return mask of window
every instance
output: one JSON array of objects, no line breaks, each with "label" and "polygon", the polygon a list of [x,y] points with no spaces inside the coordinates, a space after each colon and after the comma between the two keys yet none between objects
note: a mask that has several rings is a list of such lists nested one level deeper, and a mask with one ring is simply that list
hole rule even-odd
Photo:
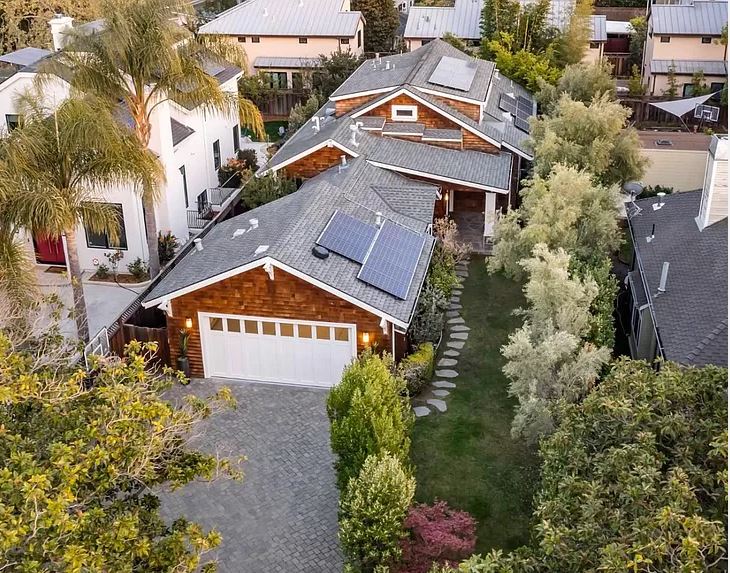
[{"label": "window", "polygon": [[634,305],[633,309],[632,318],[632,330],[635,338],[637,341],[640,335],[641,325],[641,311],[638,307]]},{"label": "window", "polygon": [[589,45],[590,49],[598,49],[600,45],[599,42],[590,42]]},{"label": "window", "polygon": [[685,83],[683,87],[683,92],[682,90],[683,97],[692,97],[694,90],[694,85],[691,83]]},{"label": "window", "polygon": [[253,43],[260,43],[260,37],[256,36],[252,36],[251,41]]},{"label": "window", "polygon": [[301,37],[298,40],[300,45],[301,44],[307,44],[308,42],[308,38],[304,37]]},{"label": "window", "polygon": [[262,324],[262,333],[265,335],[272,335],[272,336],[276,335],[276,323],[272,322],[270,322],[262,321],[261,326]]},{"label": "window", "polygon": [[8,131],[12,131],[19,126],[19,115],[15,114],[6,114],[5,117]]},{"label": "window", "polygon": [[227,319],[227,328],[228,332],[240,332],[240,321],[236,319]]},{"label": "window", "polygon": [[223,331],[223,320],[220,318],[209,317],[209,321],[210,329],[216,331]]},{"label": "window", "polygon": [[183,186],[184,199],[185,207],[189,208],[188,191],[185,166],[184,165],[178,168],[182,178]]},{"label": "window", "polygon": [[240,36],[236,39],[241,43],[245,43],[246,41],[246,37],[244,36]]},{"label": "window", "polygon": [[312,337],[312,327],[309,325],[298,325],[298,334],[299,338],[311,339]]},{"label": "window", "polygon": [[265,75],[268,82],[269,87],[273,89],[280,89],[282,90],[287,89],[287,72],[265,72]]},{"label": "window", "polygon": [[240,147],[240,129],[238,124],[237,124],[232,127],[233,134],[233,146],[234,152],[235,152],[239,151]]},{"label": "window", "polygon": [[220,143],[217,139],[213,144],[213,149],[214,169],[217,170],[221,167],[221,160]]},{"label": "window", "polygon": [[349,329],[341,327],[335,327],[334,329],[335,337],[334,337],[336,341],[342,341],[346,342],[349,341]]},{"label": "window", "polygon": [[343,45],[349,45],[349,38],[341,38],[340,40],[340,44]]},{"label": "window", "polygon": [[199,194],[196,200],[197,208],[199,213],[204,213],[207,209],[209,205],[208,199],[207,190],[205,190]]},{"label": "window", "polygon": [[299,72],[292,72],[292,87],[295,92],[300,92],[304,91],[304,85],[303,74]]},{"label": "window", "polygon": [[294,325],[290,323],[280,323],[279,325],[280,331],[280,335],[284,337],[294,337]]},{"label": "window", "polygon": [[710,37],[702,37],[701,39],[701,43],[704,44],[711,44],[712,40],[712,38]]},{"label": "window", "polygon": [[660,42],[663,43],[670,43],[670,37],[668,36],[660,36]]},{"label": "window", "polygon": [[357,46],[358,48],[362,47],[362,30],[358,30],[357,33]]},{"label": "window", "polygon": [[413,105],[393,105],[391,109],[392,113],[392,121],[411,121],[415,122],[418,118],[418,111],[417,106]]},{"label": "window", "polygon": [[109,235],[105,232],[99,233],[93,231],[87,227],[85,227],[88,248],[118,249],[127,250],[127,243],[124,219],[123,214],[123,209],[121,204],[107,204],[117,211],[118,215],[119,225],[117,241],[113,241]]},{"label": "window", "polygon": [[725,88],[725,82],[712,82],[710,85],[710,93],[716,93],[711,99],[713,101],[719,102],[723,94],[715,92],[722,92]]},{"label": "window", "polygon": [[258,322],[254,320],[245,320],[244,323],[244,330],[246,334],[258,334]]},{"label": "window", "polygon": [[320,340],[330,340],[330,329],[329,327],[321,326],[317,326],[316,329],[316,338]]}]

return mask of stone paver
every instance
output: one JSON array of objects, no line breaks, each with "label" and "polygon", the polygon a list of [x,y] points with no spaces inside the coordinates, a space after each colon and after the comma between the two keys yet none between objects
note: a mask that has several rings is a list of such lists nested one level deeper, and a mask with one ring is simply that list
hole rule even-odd
[{"label": "stone paver", "polygon": [[455,359],[449,358],[441,358],[436,366],[441,367],[449,367],[454,366],[459,362]]},{"label": "stone paver", "polygon": [[219,480],[212,483],[192,483],[173,493],[161,493],[163,515],[167,521],[183,516],[199,523],[206,529],[214,528],[222,533],[222,545],[208,557],[219,560],[218,572],[223,573],[288,573],[292,572],[325,573],[342,572],[343,562],[337,538],[337,512],[338,496],[329,441],[329,426],[325,411],[326,390],[230,380],[195,380],[187,387],[177,387],[170,391],[170,398],[175,399],[188,394],[207,397],[222,386],[228,386],[237,400],[238,408],[214,415],[195,430],[192,445],[205,451],[228,457],[246,456],[247,460],[243,465],[244,477],[242,481]]},{"label": "stone paver", "polygon": [[447,350],[443,352],[443,356],[448,357],[458,357],[460,354],[460,352],[456,350],[450,349]]},{"label": "stone paver", "polygon": [[457,317],[450,318],[447,322],[450,324],[464,324],[465,320],[460,316],[455,316]]},{"label": "stone paver", "polygon": [[431,411],[428,407],[424,406],[417,406],[413,408],[414,413],[416,417],[423,417],[428,415],[432,412]]},{"label": "stone paver", "polygon": [[452,296],[456,296],[460,297],[463,293],[463,290],[459,288],[452,290]]},{"label": "stone paver", "polygon": [[428,404],[433,406],[440,412],[445,412],[447,411],[447,407],[446,402],[440,399],[430,399],[426,401]]},{"label": "stone paver", "polygon": [[432,383],[432,387],[433,386],[437,388],[456,388],[456,384],[452,382],[444,381],[440,381],[440,380]]},{"label": "stone paver", "polygon": [[456,340],[451,340],[447,342],[447,346],[450,348],[457,349],[459,350],[463,348],[465,344],[466,343],[462,340],[454,341]]},{"label": "stone paver", "polygon": [[471,330],[469,327],[464,324],[456,324],[454,325],[450,325],[450,330],[454,332],[467,332]]},{"label": "stone paver", "polygon": [[446,313],[446,317],[449,318],[454,318],[459,316],[459,312],[454,310],[447,310]]},{"label": "stone paver", "polygon": [[436,370],[435,375],[440,378],[454,378],[458,376],[458,372],[454,370],[450,369],[444,369],[442,370]]},{"label": "stone paver", "polygon": [[461,304],[455,303],[451,303],[448,308],[448,310],[459,310],[463,309],[463,306]]},{"label": "stone paver", "polygon": [[451,393],[447,390],[443,389],[432,390],[432,394],[440,398],[448,396]]},{"label": "stone paver", "polygon": [[465,340],[464,341],[468,339],[468,333],[466,332],[453,332],[450,334],[450,338],[454,339],[463,340]]}]

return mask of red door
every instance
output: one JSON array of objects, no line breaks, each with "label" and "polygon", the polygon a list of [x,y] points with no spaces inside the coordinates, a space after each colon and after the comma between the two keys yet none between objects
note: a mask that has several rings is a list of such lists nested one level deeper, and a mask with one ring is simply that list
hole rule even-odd
[{"label": "red door", "polygon": [[56,265],[66,265],[63,245],[61,237],[54,238],[52,237],[43,238],[35,237],[34,242],[37,263]]}]

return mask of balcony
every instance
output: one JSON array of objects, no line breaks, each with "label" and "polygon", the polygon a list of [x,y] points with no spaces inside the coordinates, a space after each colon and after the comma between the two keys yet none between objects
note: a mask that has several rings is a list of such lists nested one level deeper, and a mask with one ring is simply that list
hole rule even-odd
[{"label": "balcony", "polygon": [[229,188],[219,187],[206,189],[196,199],[197,209],[188,209],[187,214],[187,224],[188,228],[191,232],[195,232],[199,231],[233,200],[240,190],[239,188]]}]

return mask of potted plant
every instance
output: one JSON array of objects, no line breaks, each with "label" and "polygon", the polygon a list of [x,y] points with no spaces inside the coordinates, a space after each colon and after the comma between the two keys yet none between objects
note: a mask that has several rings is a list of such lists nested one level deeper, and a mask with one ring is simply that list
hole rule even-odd
[{"label": "potted plant", "polygon": [[177,359],[177,368],[184,373],[186,377],[190,377],[190,371],[188,355],[188,350],[189,332],[184,329],[180,329],[179,346],[179,355]]}]

